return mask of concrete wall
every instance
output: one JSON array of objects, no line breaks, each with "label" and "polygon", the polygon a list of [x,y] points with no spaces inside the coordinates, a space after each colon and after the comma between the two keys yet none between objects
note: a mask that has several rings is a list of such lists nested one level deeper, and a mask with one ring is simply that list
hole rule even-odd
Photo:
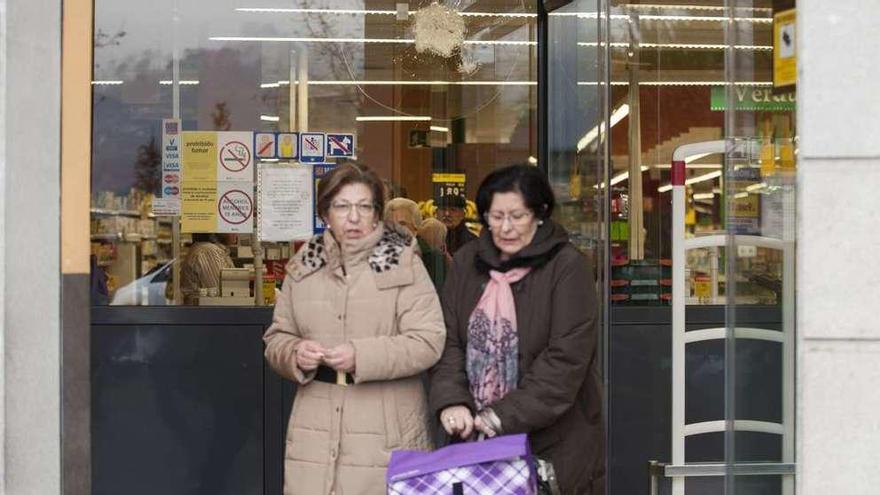
[{"label": "concrete wall", "polygon": [[880,200],[877,191],[880,179],[880,93],[876,89],[880,74],[877,56],[880,51],[880,35],[876,29],[876,20],[880,15],[880,3],[875,0],[798,0],[799,85],[798,90],[799,163],[798,292],[798,494],[805,495],[843,493],[849,495],[877,493],[880,477],[880,358]]},{"label": "concrete wall", "polygon": [[5,29],[0,34],[5,71],[0,71],[4,105],[0,127],[7,146],[0,148],[0,177],[2,210],[0,242],[6,249],[0,253],[2,288],[4,360],[2,368],[4,415],[2,419],[5,450],[2,462],[4,482],[0,492],[10,494],[57,494],[61,492],[60,463],[60,267],[59,263],[60,111],[61,2],[57,0],[0,1]]}]

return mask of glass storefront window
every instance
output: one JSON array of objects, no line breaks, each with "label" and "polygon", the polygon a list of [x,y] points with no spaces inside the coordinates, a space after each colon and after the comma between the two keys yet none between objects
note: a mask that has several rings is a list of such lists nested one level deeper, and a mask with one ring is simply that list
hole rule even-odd
[{"label": "glass storefront window", "polygon": [[[763,165],[744,168],[739,177],[746,197],[736,199],[737,208],[725,213],[725,157],[718,153],[688,157],[686,228],[688,237],[722,233],[732,224],[757,236],[770,220],[761,205],[772,189],[760,186],[773,169],[793,168],[792,146],[795,99],[792,90],[773,90],[772,4],[768,2],[750,2],[748,7],[709,2],[691,5],[661,2],[643,5],[626,2],[611,2],[610,22],[611,92],[611,197],[610,216],[612,305],[668,305],[671,299],[671,154],[680,145],[732,137],[762,140]],[[727,282],[724,248],[690,252],[688,285],[692,304],[724,304]],[[740,264],[738,303],[776,304],[773,288],[780,283],[781,261],[771,252],[759,249],[751,259]],[[748,74],[731,81],[726,69],[728,7],[732,7],[741,36],[732,49],[740,67],[748,67]],[[726,130],[727,89],[732,87],[739,130]]]},{"label": "glass storefront window", "polygon": [[[186,218],[163,215],[155,205],[187,188],[163,172],[163,119],[177,119],[181,132],[310,132],[352,134],[352,157],[327,159],[328,164],[353,160],[376,171],[386,182],[389,197],[406,197],[418,202],[423,217],[437,216],[439,195],[458,194],[466,200],[464,222],[471,231],[479,231],[473,200],[477,185],[492,169],[514,163],[536,163],[536,5],[517,0],[462,2],[435,8],[427,0],[400,7],[394,2],[359,1],[244,4],[227,0],[212,2],[159,1],[147,5],[131,1],[95,1],[95,29],[92,191],[92,244],[94,277],[93,304],[127,305],[272,303],[273,286],[281,285],[284,264],[296,247],[296,242],[255,243],[253,229],[239,229],[235,236],[204,236],[210,229],[190,229]],[[278,156],[263,161],[254,140],[254,168],[289,163],[279,141]],[[202,266],[212,259],[210,273],[194,274],[193,247],[208,253],[200,256]],[[438,23],[451,29],[452,36],[440,36],[430,27]],[[227,279],[239,289],[234,297],[221,284]],[[253,203],[244,215],[259,210],[256,192],[251,189]],[[262,301],[256,295],[258,286],[265,288]],[[240,296],[244,280],[250,292]]]}]

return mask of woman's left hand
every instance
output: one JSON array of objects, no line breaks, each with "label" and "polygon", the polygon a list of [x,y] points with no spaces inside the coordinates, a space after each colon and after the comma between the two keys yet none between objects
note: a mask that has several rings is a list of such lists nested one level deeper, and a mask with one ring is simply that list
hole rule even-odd
[{"label": "woman's left hand", "polygon": [[492,409],[485,409],[479,412],[475,417],[474,422],[474,428],[478,431],[486,435],[487,438],[492,438],[501,433],[500,428],[500,420]]},{"label": "woman's left hand", "polygon": [[354,373],[355,369],[355,349],[351,343],[346,343],[335,347],[325,352],[324,358],[324,362],[334,370],[349,373]]}]

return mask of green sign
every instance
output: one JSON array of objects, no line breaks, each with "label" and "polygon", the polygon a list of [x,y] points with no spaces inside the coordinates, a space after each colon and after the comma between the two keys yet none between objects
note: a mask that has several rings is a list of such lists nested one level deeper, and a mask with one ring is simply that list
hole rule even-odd
[{"label": "green sign", "polygon": [[[735,86],[733,90],[737,110],[782,112],[793,111],[796,107],[796,92],[789,92],[775,95],[771,87]],[[726,86],[716,86],[711,88],[711,111],[723,111],[727,109],[726,100]]]}]

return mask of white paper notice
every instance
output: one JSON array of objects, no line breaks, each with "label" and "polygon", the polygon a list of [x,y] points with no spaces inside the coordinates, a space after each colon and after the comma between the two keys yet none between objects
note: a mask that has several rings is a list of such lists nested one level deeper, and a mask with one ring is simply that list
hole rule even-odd
[{"label": "white paper notice", "polygon": [[313,231],[313,204],[312,171],[310,166],[298,165],[273,165],[260,166],[259,197],[259,213],[260,239],[264,241],[285,242],[310,238]]}]

